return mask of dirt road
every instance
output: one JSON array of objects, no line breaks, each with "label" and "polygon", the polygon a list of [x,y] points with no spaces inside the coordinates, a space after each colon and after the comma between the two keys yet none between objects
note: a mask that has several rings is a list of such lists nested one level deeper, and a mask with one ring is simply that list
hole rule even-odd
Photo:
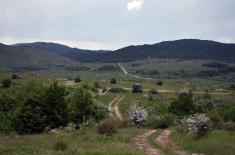
[{"label": "dirt road", "polygon": [[119,109],[119,103],[123,100],[125,96],[119,96],[115,98],[110,102],[110,103],[108,107],[108,109],[110,117],[116,117],[121,121],[123,121],[123,117]]}]

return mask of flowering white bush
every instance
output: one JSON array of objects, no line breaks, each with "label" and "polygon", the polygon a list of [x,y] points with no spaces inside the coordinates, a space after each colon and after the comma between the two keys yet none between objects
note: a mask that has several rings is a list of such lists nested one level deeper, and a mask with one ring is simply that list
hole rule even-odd
[{"label": "flowering white bush", "polygon": [[128,119],[134,122],[136,126],[140,127],[142,126],[146,126],[146,123],[148,115],[148,111],[145,109],[136,104],[132,104],[134,105],[131,105],[128,111]]},{"label": "flowering white bush", "polygon": [[204,114],[195,114],[191,116],[187,116],[189,117],[183,119],[182,121],[183,125],[185,125],[187,128],[187,132],[188,130],[189,134],[202,135],[206,134],[208,130],[208,124],[209,118]]}]

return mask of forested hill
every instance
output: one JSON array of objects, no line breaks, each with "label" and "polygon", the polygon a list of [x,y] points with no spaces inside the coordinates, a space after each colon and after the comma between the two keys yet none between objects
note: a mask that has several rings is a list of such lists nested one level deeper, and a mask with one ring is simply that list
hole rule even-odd
[{"label": "forested hill", "polygon": [[112,62],[133,61],[138,60],[145,59],[149,57],[154,58],[166,58],[189,59],[205,59],[225,61],[235,61],[235,44],[227,44],[211,41],[203,40],[187,39],[183,39],[185,40],[169,41],[161,42],[156,44],[150,45],[129,46],[121,49],[100,54],[99,56],[96,55],[82,60],[77,57],[72,58],[80,61],[95,62],[93,61]]}]

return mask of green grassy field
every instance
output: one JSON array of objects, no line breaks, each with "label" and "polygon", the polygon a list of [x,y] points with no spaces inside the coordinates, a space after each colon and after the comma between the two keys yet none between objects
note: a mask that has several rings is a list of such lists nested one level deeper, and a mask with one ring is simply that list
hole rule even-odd
[{"label": "green grassy field", "polygon": [[[185,78],[181,78],[167,75],[166,71],[178,71],[183,69],[188,73],[192,75],[206,68],[200,66],[208,61],[181,61],[171,60],[167,61],[161,60],[153,60],[150,62],[145,61],[137,62],[142,65],[133,67],[131,63],[124,63],[124,65],[129,71],[133,72],[140,69],[149,70],[157,69],[162,74],[161,79],[164,83],[163,86],[157,86],[156,83],[160,78],[156,78],[151,80],[133,78],[126,75],[119,71],[110,72],[112,71],[102,72],[96,70],[104,65],[112,65],[117,66],[117,64],[81,64],[90,68],[90,70],[86,71],[47,70],[23,73],[23,78],[19,80],[14,80],[11,88],[4,88],[0,86],[0,93],[14,90],[18,90],[30,81],[40,82],[48,86],[54,79],[68,88],[76,88],[86,84],[93,87],[95,81],[98,81],[101,87],[118,87],[131,88],[133,84],[137,83],[142,85],[144,89],[169,90],[176,91],[172,93],[159,93],[154,96],[154,100],[150,101],[144,97],[147,93],[145,90],[142,94],[132,94],[130,89],[125,93],[109,93],[104,96],[98,96],[94,94],[97,104],[101,104],[107,108],[109,104],[116,96],[126,96],[119,105],[120,110],[125,119],[129,106],[133,103],[138,102],[145,107],[156,105],[160,106],[169,104],[177,95],[180,90],[186,88],[196,91],[220,92],[216,89],[224,88],[229,85],[234,83],[233,78],[227,79],[219,78],[204,79],[195,77]],[[100,136],[95,129],[87,128],[85,132],[78,132],[55,135],[53,134],[27,135],[18,135],[14,134],[6,135],[0,135],[0,154],[7,155],[23,155],[27,154],[38,155],[71,155],[75,154],[84,155],[140,155],[145,154],[134,145],[134,138],[138,135],[143,133],[148,129],[128,128],[120,128],[117,133],[110,137]],[[231,155],[235,154],[235,133],[222,130],[217,130],[210,132],[207,136],[200,138],[196,138],[174,130],[172,139],[179,144],[182,148],[191,152],[201,152],[207,155]],[[235,92],[226,90],[231,94],[226,95],[220,94],[210,95],[210,100],[219,100],[223,103],[234,103],[234,96]],[[60,151],[55,149],[56,143],[62,139],[68,147],[65,151]],[[83,81],[70,86],[66,84],[76,76],[80,76]],[[160,132],[158,132],[149,138],[149,142],[156,148],[161,148],[154,141]],[[11,72],[0,72],[0,80],[11,77]],[[110,84],[110,78],[117,78],[117,85]],[[174,153],[168,150],[164,150],[165,155],[173,155]],[[204,94],[194,94],[195,98],[203,98]]]},{"label": "green grassy field", "polygon": [[[24,155],[28,154],[35,155],[71,155],[75,154],[84,155],[92,155],[90,154],[99,155],[141,155],[145,154],[136,148],[133,141],[135,136],[143,132],[143,129],[130,128],[128,129],[120,129],[118,133],[111,137],[107,137],[97,134],[95,129],[88,129],[83,133],[78,132],[78,133],[63,134],[57,135],[52,134],[30,135],[20,136],[16,135],[8,136],[1,136],[0,143],[0,154],[9,155]],[[63,138],[64,143],[69,147],[66,150],[62,151],[55,149],[55,144]]]},{"label": "green grassy field", "polygon": [[220,130],[216,130],[211,132],[207,135],[202,137],[195,137],[191,135],[187,135],[187,134],[174,131],[172,137],[173,140],[179,144],[184,149],[189,151],[193,153],[203,153],[206,155],[234,155],[235,153],[235,132],[232,132]]}]

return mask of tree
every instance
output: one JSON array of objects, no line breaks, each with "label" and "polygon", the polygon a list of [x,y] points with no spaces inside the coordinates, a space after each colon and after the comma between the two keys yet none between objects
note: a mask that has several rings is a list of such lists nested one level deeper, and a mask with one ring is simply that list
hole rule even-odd
[{"label": "tree", "polygon": [[182,116],[192,114],[195,110],[196,108],[193,102],[193,96],[191,92],[190,92],[187,94],[183,93],[179,95],[177,99],[170,103],[169,111],[177,115]]},{"label": "tree", "polygon": [[5,80],[1,80],[3,81],[1,82],[3,87],[8,88],[10,87],[12,83],[10,79],[3,79]]},{"label": "tree", "polygon": [[12,126],[12,122],[13,114],[17,106],[15,98],[7,94],[2,94],[0,97],[0,121],[1,119],[0,124],[0,131],[5,133],[9,132],[13,130]]},{"label": "tree", "polygon": [[70,111],[70,118],[72,122],[78,125],[82,124],[84,122],[88,121],[89,119],[93,119],[98,120],[105,117],[104,116],[105,114],[104,109],[100,108],[94,104],[92,95],[89,93],[87,89],[83,88],[78,88],[80,89],[75,90],[71,96],[69,109]]},{"label": "tree", "polygon": [[7,115],[12,115],[12,114],[14,111],[17,105],[16,100],[15,98],[7,94],[2,94],[0,97],[0,112],[1,112]]},{"label": "tree", "polygon": [[15,130],[20,134],[27,134],[40,133],[44,130],[46,126],[45,121],[46,118],[44,113],[44,109],[45,107],[43,101],[42,103],[42,98],[40,95],[33,93],[28,95],[23,103],[17,111],[16,114],[14,121],[15,126]]},{"label": "tree", "polygon": [[67,125],[68,121],[68,110],[67,105],[65,102],[65,100],[66,92],[64,87],[59,85],[58,82],[53,82],[50,86],[50,87],[46,89],[44,97],[45,101],[45,107],[46,123],[49,128],[58,128],[58,127]]}]

